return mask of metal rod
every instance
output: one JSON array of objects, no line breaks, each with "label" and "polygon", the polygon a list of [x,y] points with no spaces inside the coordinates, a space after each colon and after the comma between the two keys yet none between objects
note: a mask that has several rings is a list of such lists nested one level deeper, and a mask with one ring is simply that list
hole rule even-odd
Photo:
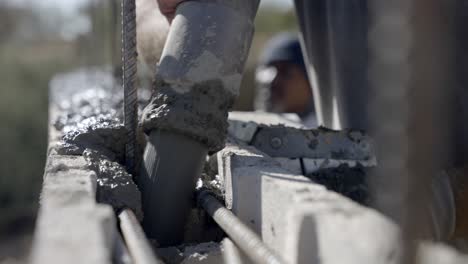
[{"label": "metal rod", "polygon": [[198,204],[206,210],[206,211],[226,233],[232,240],[254,263],[265,263],[274,264],[285,263],[282,259],[266,245],[262,241],[261,239],[230,211],[227,209],[215,198],[207,190],[202,190],[198,195]]},{"label": "metal rod", "polygon": [[115,245],[115,250],[113,259],[113,263],[118,264],[133,264],[133,261],[127,248],[120,233],[118,233],[116,238]]},{"label": "metal rod", "polygon": [[128,209],[124,209],[119,215],[120,224],[120,228],[134,264],[151,264],[164,263],[162,260],[158,259],[153,250],[140,225],[133,212]]},{"label": "metal rod", "polygon": [[122,0],[122,63],[123,77],[124,99],[124,124],[126,129],[127,137],[126,151],[125,155],[127,168],[129,172],[133,174],[135,173],[137,140],[138,111],[137,104],[138,95],[137,87],[135,84],[137,69],[136,30],[136,7],[135,0]]},{"label": "metal rod", "polygon": [[232,241],[232,240],[228,238],[224,238],[222,242],[224,250],[223,255],[223,260],[225,264],[239,264],[248,263],[244,260],[244,256],[242,253],[238,248]]}]

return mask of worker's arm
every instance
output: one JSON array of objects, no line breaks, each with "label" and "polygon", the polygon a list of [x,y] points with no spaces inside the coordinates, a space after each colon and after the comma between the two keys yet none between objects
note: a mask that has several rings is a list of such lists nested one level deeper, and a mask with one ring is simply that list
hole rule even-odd
[{"label": "worker's arm", "polygon": [[182,2],[186,1],[188,0],[157,0],[159,5],[160,12],[167,18],[169,22],[172,22],[173,18],[174,18],[176,9],[178,5]]}]

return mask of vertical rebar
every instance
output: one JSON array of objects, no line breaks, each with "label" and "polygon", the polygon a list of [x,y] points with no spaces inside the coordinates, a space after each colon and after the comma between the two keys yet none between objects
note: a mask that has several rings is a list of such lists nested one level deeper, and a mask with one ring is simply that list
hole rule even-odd
[{"label": "vertical rebar", "polygon": [[116,70],[118,66],[122,67],[121,62],[122,64],[119,48],[120,50],[119,40],[121,39],[119,30],[121,30],[119,23],[121,13],[120,9],[121,5],[118,1],[111,0],[109,6],[110,4],[110,11],[111,15],[110,20],[110,38],[111,56],[111,60],[112,70]]},{"label": "vertical rebar", "polygon": [[137,145],[136,143],[138,119],[137,96],[136,76],[137,70],[136,29],[136,7],[135,0],[122,0],[122,61],[124,97],[124,123],[127,135],[127,140],[125,152],[126,166],[130,173],[134,173],[136,164],[136,151]]}]

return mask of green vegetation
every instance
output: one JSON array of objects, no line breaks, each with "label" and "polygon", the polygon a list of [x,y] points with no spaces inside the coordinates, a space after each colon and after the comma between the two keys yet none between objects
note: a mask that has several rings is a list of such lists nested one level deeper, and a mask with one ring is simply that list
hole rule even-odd
[{"label": "green vegetation", "polygon": [[47,27],[40,19],[40,14],[28,9],[14,8],[0,4],[0,137],[1,141],[0,154],[0,236],[22,232],[25,228],[30,231],[38,206],[40,189],[47,151],[48,107],[48,83],[55,74],[68,71],[74,68],[87,65],[101,64],[110,56],[98,48],[104,45],[96,36],[103,31],[102,27],[93,27],[93,32],[77,37],[75,41],[64,41],[55,30]]},{"label": "green vegetation", "polygon": [[21,45],[10,43],[4,43],[0,48],[0,118],[1,122],[0,137],[2,141],[0,149],[0,232],[7,228],[19,218],[30,217],[36,208],[46,153],[47,135],[48,98],[48,83],[51,77],[56,73],[71,67],[70,62],[70,46],[53,43],[35,43]]}]

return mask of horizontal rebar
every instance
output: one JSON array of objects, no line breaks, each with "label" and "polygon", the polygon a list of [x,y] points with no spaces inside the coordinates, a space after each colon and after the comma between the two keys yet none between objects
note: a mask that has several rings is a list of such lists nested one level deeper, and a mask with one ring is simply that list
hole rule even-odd
[{"label": "horizontal rebar", "polygon": [[163,261],[157,258],[137,219],[132,211],[128,209],[124,209],[119,215],[120,224],[120,228],[134,264],[153,264],[164,263]]},{"label": "horizontal rebar", "polygon": [[118,232],[116,239],[114,252],[113,263],[118,264],[134,264],[127,247],[124,242],[121,234],[119,233]]},{"label": "horizontal rebar", "polygon": [[206,210],[206,211],[233,241],[254,263],[260,263],[279,264],[284,262],[281,258],[266,245],[262,241],[258,236],[258,235],[251,230],[239,219],[230,211],[223,206],[216,198],[211,195],[209,191],[203,190],[198,195],[198,204]]}]

